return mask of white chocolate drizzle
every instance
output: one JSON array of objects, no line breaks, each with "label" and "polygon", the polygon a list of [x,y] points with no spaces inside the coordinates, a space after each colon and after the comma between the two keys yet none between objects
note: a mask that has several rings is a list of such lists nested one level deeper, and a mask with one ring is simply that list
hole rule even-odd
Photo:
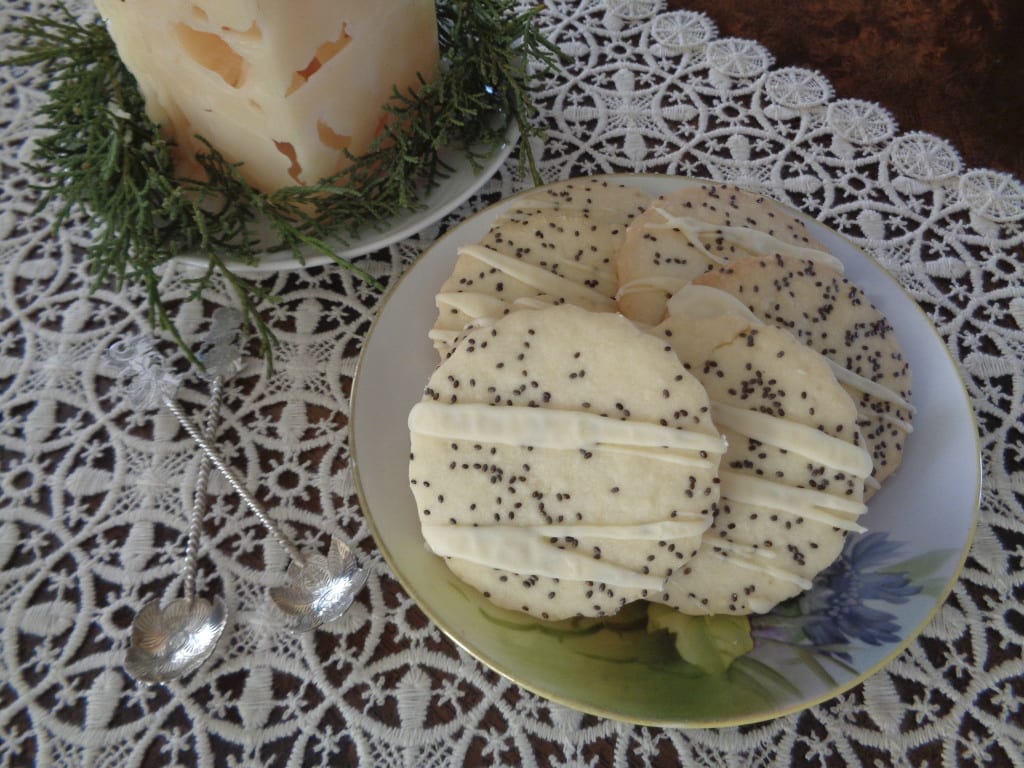
[{"label": "white chocolate drizzle", "polygon": [[913,427],[911,423],[892,414],[888,413],[878,413],[868,410],[864,415],[872,414],[876,418],[891,424],[906,434],[913,433]]},{"label": "white chocolate drizzle", "polygon": [[[826,358],[837,380],[853,389],[894,404],[912,414],[915,413],[915,407],[897,393],[884,385],[861,376],[842,366],[833,360]],[[911,430],[910,424],[906,424],[907,430]]]},{"label": "white chocolate drizzle", "polygon": [[416,404],[409,413],[408,426],[412,433],[455,440],[461,439],[526,447],[583,450],[608,445],[723,454],[727,446],[720,435],[713,435],[637,421],[625,421],[583,412],[514,406],[497,406],[477,404],[446,404],[424,401]]},{"label": "white chocolate drizzle", "polygon": [[854,520],[867,511],[867,506],[862,503],[813,489],[785,486],[775,482],[730,471],[720,471],[722,502],[733,501],[773,509],[795,517],[802,517],[843,530],[863,533],[866,529]]},{"label": "white chocolate drizzle", "polygon": [[692,513],[680,513],[671,520],[666,520],[626,525],[545,524],[534,527],[539,533],[548,536],[583,538],[599,538],[613,540],[652,541],[665,541],[699,535],[711,525],[710,515]]},{"label": "white chocolate drizzle", "polygon": [[764,325],[763,321],[756,317],[747,306],[730,294],[717,288],[689,283],[683,286],[672,295],[667,305],[668,316],[684,316],[705,319],[710,319],[724,315],[741,317],[755,325]]},{"label": "white chocolate drizzle", "polygon": [[620,285],[615,298],[620,299],[626,296],[649,291],[658,291],[671,295],[683,288],[687,283],[685,279],[658,275],[650,275],[628,281]]},{"label": "white chocolate drizzle", "polygon": [[[715,540],[704,545],[711,548],[712,554],[739,567],[768,575],[782,581],[793,583],[802,590],[806,590],[812,587],[811,581],[787,569],[757,561],[765,559],[766,551],[747,545],[742,545],[722,540]],[[723,552],[714,552],[716,548]]]},{"label": "white chocolate drizzle", "polygon": [[525,262],[480,245],[467,245],[459,249],[459,256],[467,256],[499,270],[509,276],[534,288],[544,294],[563,297],[571,302],[614,312],[616,307],[613,299],[597,291],[551,272],[545,269]]},{"label": "white chocolate drizzle", "polygon": [[766,613],[774,607],[776,603],[772,601],[763,599],[754,594],[746,596],[747,604],[751,612],[759,614],[763,614]]},{"label": "white chocolate drizzle", "polygon": [[718,427],[734,431],[763,443],[800,454],[819,464],[863,478],[871,474],[873,467],[871,456],[864,448],[826,434],[818,429],[763,413],[712,402],[713,419]]},{"label": "white chocolate drizzle", "polygon": [[[705,319],[723,315],[738,315],[753,323],[764,325],[763,321],[755,316],[748,307],[729,293],[709,286],[687,284],[672,295],[667,304],[667,315],[672,316],[683,315]],[[893,390],[878,382],[873,381],[851,371],[829,357],[822,355],[838,382],[854,390],[893,404],[912,414],[916,411],[913,405]],[[912,425],[899,417],[889,414],[875,414],[893,423],[904,432],[909,433],[913,431]]]},{"label": "white chocolate drizzle", "polygon": [[554,303],[550,296],[522,297],[516,299],[513,303],[513,308],[528,309],[542,309],[551,307]]},{"label": "white chocolate drizzle", "polygon": [[765,232],[751,228],[720,225],[684,216],[674,216],[661,208],[656,208],[657,212],[666,220],[661,224],[647,224],[648,229],[668,229],[681,232],[694,248],[718,265],[725,265],[728,261],[711,252],[700,239],[700,235],[709,235],[716,239],[720,238],[732,245],[736,245],[753,255],[768,257],[778,254],[825,265],[843,274],[844,268],[842,262],[830,253],[818,249],[793,245]]},{"label": "white chocolate drizzle", "polygon": [[439,310],[445,307],[457,310],[473,319],[487,316],[491,317],[503,315],[509,308],[508,303],[502,300],[487,294],[471,292],[440,292],[435,298],[435,304]]},{"label": "white chocolate drizzle", "polygon": [[591,581],[621,587],[660,591],[664,584],[664,577],[643,574],[606,560],[597,560],[585,554],[555,547],[542,535],[531,529],[508,526],[423,525],[422,530],[425,541],[433,552],[442,557],[452,557],[480,565],[524,575],[536,575],[575,581]]},{"label": "white chocolate drizzle", "polygon": [[459,337],[465,331],[442,329],[431,329],[428,333],[428,338],[433,342],[435,347],[442,345],[451,346],[457,341]]},{"label": "white chocolate drizzle", "polygon": [[[428,331],[428,337],[437,349],[444,350],[455,345],[462,336],[475,329],[485,327],[509,312],[521,309],[543,309],[551,307],[553,303],[549,297],[521,297],[514,300],[511,304],[483,293],[467,292],[447,292],[438,294],[435,301],[439,309],[446,306],[457,310],[471,319],[461,328],[434,328]],[[442,312],[441,316],[442,320],[448,319],[448,315]]]},{"label": "white chocolate drizzle", "polygon": [[700,458],[699,454],[672,452],[667,452],[661,449],[632,446],[610,445],[606,444],[601,447],[603,451],[625,455],[636,456],[663,461],[697,469],[712,469],[717,465],[709,459]]}]

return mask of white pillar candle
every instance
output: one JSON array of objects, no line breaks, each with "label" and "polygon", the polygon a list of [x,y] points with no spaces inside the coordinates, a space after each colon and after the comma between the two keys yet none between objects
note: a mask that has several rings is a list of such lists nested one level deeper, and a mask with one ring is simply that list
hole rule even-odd
[{"label": "white pillar candle", "polygon": [[383,107],[396,87],[403,92],[418,85],[420,75],[428,81],[437,75],[439,57],[434,0],[95,0],[123,61],[139,82],[149,116],[175,145],[176,173],[196,177],[201,173],[194,155],[205,148],[194,137],[202,136],[231,162],[241,162],[241,173],[253,187],[267,191],[294,184],[312,184],[344,167],[344,149],[357,156],[366,150],[385,122]]}]

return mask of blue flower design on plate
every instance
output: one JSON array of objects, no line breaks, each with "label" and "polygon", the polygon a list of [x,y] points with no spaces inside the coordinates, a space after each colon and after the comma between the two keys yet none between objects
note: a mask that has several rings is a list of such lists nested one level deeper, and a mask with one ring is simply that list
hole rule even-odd
[{"label": "blue flower design on plate", "polygon": [[[921,587],[912,583],[907,572],[882,572],[875,570],[891,563],[902,548],[902,543],[888,541],[886,533],[876,532],[850,541],[837,561],[815,579],[815,588],[801,597],[801,611],[807,618],[803,626],[804,633],[816,646],[836,646],[848,643],[853,639],[871,645],[898,642],[901,636],[899,622],[894,614],[868,605],[866,601],[877,601],[892,604],[902,604],[921,592]],[[848,659],[848,654],[839,653],[844,657]]]},{"label": "blue flower design on plate", "polygon": [[816,577],[811,590],[778,606],[768,615],[751,617],[751,627],[756,645],[783,645],[794,649],[808,662],[808,653],[821,656],[852,672],[853,650],[859,646],[877,646],[898,643],[905,634],[900,616],[885,609],[889,605],[901,605],[929,591],[927,577],[940,567],[952,553],[947,551],[929,552],[902,559],[907,543],[890,540],[886,532],[873,532],[848,539],[840,557]]}]

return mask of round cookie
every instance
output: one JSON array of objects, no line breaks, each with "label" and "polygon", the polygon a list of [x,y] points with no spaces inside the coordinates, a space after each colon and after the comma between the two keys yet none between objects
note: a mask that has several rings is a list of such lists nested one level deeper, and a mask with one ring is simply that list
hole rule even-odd
[{"label": "round cookie", "polygon": [[607,178],[595,177],[578,177],[541,186],[520,197],[522,206],[540,208],[553,207],[565,210],[580,210],[600,217],[610,215],[617,218],[624,216],[624,220],[628,221],[641,214],[651,203],[651,195],[636,187],[623,185]]},{"label": "round cookie", "polygon": [[426,542],[456,574],[499,605],[548,619],[614,614],[623,604],[659,591],[666,578],[696,552],[718,506],[718,460],[726,447],[712,422],[705,390],[682,366],[671,347],[617,315],[561,306],[513,312],[485,327],[471,329],[431,377],[423,399],[410,413],[410,481]]},{"label": "round cookie", "polygon": [[695,283],[720,289],[735,297],[763,322],[784,328],[831,361],[834,373],[856,404],[858,411],[858,427],[872,456],[874,471],[865,493],[868,497],[900,466],[906,436],[912,431],[911,372],[891,324],[859,288],[834,269],[786,256],[777,256],[767,259],[750,258],[732,261],[727,267],[710,271],[696,279]]},{"label": "round cookie", "polygon": [[662,320],[668,297],[709,269],[729,263],[732,259],[752,255],[789,254],[842,269],[841,263],[827,252],[824,246],[810,235],[805,224],[773,200],[733,186],[708,182],[700,185],[689,185],[658,199],[628,226],[623,243],[615,258],[619,287],[617,298],[619,311],[637,322],[653,326]]},{"label": "round cookie", "polygon": [[847,532],[863,530],[856,520],[866,509],[863,503],[864,481],[873,468],[857,429],[857,412],[853,402],[836,380],[826,360],[784,330],[757,322],[728,295],[707,287],[691,286],[673,298],[675,313],[651,332],[669,341],[687,368],[704,384],[712,404],[712,415],[729,446],[720,466],[720,509],[697,554],[671,576],[658,600],[689,614],[761,613],[809,588],[815,575],[840,555]]},{"label": "round cookie", "polygon": [[594,311],[615,311],[616,274],[613,259],[622,244],[628,222],[645,208],[651,197],[640,190],[597,179],[568,181],[539,188],[518,198],[516,208],[499,217],[480,243],[460,247],[452,274],[442,286],[436,298],[438,316],[430,336],[443,360],[467,325],[482,318],[495,318],[524,305],[571,303]]}]

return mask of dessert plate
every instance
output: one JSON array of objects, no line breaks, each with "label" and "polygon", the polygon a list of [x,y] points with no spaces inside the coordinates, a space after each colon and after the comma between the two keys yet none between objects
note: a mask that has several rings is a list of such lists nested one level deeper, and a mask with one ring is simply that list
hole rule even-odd
[{"label": "dessert plate", "polygon": [[[811,591],[749,621],[755,649],[733,663],[725,673],[709,674],[679,658],[667,633],[648,633],[642,604],[613,619],[548,622],[497,608],[454,576],[423,542],[413,497],[407,485],[409,441],[406,419],[438,361],[427,334],[435,318],[434,295],[452,269],[458,246],[480,240],[496,217],[516,204],[513,196],[464,221],[436,242],[387,294],[365,341],[352,393],[350,435],[358,495],[375,540],[398,579],[427,615],[475,658],[527,689],[574,709],[633,723],[682,727],[715,727],[756,722],[784,715],[832,698],[877,672],[909,645],[935,615],[958,578],[972,540],[980,496],[980,457],[974,413],[952,358],[923,311],[878,263],[833,231],[801,214],[816,236],[844,263],[847,274],[890,319],[912,368],[916,429],[908,438],[902,467],[869,502],[869,512],[861,521],[869,532],[850,538],[841,558],[817,578]],[[652,175],[605,177],[659,195],[701,180]]]},{"label": "dessert plate", "polygon": [[[446,177],[438,181],[437,185],[423,194],[419,207],[404,212],[376,225],[366,225],[356,238],[345,244],[339,243],[335,252],[339,258],[351,260],[388,246],[412,235],[447,215],[479,190],[503,164],[518,142],[519,129],[513,120],[509,125],[503,139],[476,168],[464,152],[453,149],[441,150],[441,159],[450,169]],[[230,261],[230,267],[233,272],[243,274],[301,269],[335,263],[331,258],[320,252],[309,253],[301,263],[289,249],[269,251],[261,254],[258,264],[249,264],[239,261]],[[177,261],[199,268],[207,268],[207,260],[197,256],[182,256]]]}]

